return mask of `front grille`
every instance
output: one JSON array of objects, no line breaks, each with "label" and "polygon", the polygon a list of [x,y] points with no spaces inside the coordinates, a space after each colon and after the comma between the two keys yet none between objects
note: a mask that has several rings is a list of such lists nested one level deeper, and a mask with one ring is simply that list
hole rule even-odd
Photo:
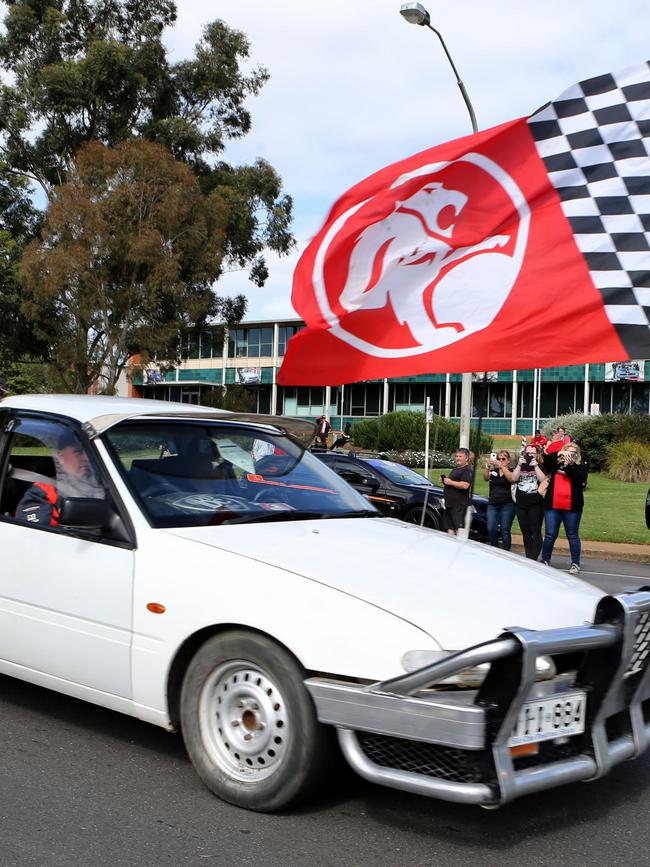
[{"label": "front grille", "polygon": [[626,673],[628,675],[632,675],[645,669],[650,651],[650,612],[645,612],[639,615],[635,629],[634,646],[633,652]]},{"label": "front grille", "polygon": [[477,751],[465,750],[369,733],[357,732],[357,740],[366,757],[379,766],[406,771],[452,782],[468,783],[484,781],[484,776],[480,768],[480,756]]}]

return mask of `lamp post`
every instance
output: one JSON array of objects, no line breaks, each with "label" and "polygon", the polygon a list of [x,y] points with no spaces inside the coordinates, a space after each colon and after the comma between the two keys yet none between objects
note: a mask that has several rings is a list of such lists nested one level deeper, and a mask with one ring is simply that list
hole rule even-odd
[{"label": "lamp post", "polygon": [[[400,13],[407,22],[427,27],[438,37],[456,78],[456,82],[459,88],[469,113],[473,132],[477,133],[478,129],[475,113],[467,92],[442,36],[440,32],[431,25],[429,12],[419,3],[412,2],[401,4]],[[460,428],[459,447],[470,448],[470,426],[472,406],[472,373],[462,373],[460,420]]]}]

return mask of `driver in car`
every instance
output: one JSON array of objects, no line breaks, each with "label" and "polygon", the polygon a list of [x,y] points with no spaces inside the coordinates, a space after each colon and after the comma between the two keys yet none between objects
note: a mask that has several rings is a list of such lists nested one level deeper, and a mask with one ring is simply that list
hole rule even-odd
[{"label": "driver in car", "polygon": [[59,438],[58,447],[53,456],[56,473],[56,485],[38,481],[31,485],[16,508],[15,519],[29,523],[58,526],[60,514],[60,499],[66,497],[105,499],[105,489],[96,479],[87,454],[72,432],[66,430]]}]

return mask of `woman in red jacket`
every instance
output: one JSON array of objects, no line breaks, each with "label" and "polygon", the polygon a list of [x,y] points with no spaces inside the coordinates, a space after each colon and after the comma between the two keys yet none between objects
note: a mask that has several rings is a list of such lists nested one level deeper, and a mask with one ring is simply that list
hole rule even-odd
[{"label": "woman in red jacket", "polygon": [[580,560],[581,546],[579,534],[579,527],[584,505],[583,487],[587,477],[587,468],[582,464],[580,448],[573,442],[568,442],[557,452],[545,455],[544,467],[550,478],[545,498],[545,536],[542,547],[541,559],[547,566],[550,562],[554,544],[559,532],[560,524],[564,525],[570,549],[571,560],[570,573],[576,575],[580,573]]}]

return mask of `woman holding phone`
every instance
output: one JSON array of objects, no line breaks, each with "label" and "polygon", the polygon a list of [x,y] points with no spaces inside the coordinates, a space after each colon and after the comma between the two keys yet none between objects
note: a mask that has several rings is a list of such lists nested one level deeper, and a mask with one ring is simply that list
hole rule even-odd
[{"label": "woman holding phone", "polygon": [[542,546],[542,538],[541,531],[544,514],[544,506],[543,491],[539,487],[546,482],[547,477],[542,468],[544,461],[541,447],[529,444],[524,449],[512,474],[513,481],[516,485],[515,498],[516,512],[524,543],[525,555],[528,559],[538,560]]},{"label": "woman holding phone", "polygon": [[515,514],[515,504],[512,499],[511,486],[514,481],[510,453],[505,449],[491,455],[483,470],[483,479],[489,482],[489,496],[487,510],[487,528],[490,544],[495,547],[499,547],[499,538],[505,551],[511,549],[511,529]]},{"label": "woman holding phone", "polygon": [[544,460],[545,468],[549,472],[550,479],[545,498],[545,535],[542,547],[541,557],[543,564],[550,565],[554,544],[559,532],[560,526],[563,523],[569,544],[571,560],[570,573],[576,576],[580,571],[581,542],[579,536],[579,527],[584,505],[583,488],[587,478],[587,469],[581,460],[580,446],[573,442],[568,442],[562,446],[560,451],[546,455]]}]

